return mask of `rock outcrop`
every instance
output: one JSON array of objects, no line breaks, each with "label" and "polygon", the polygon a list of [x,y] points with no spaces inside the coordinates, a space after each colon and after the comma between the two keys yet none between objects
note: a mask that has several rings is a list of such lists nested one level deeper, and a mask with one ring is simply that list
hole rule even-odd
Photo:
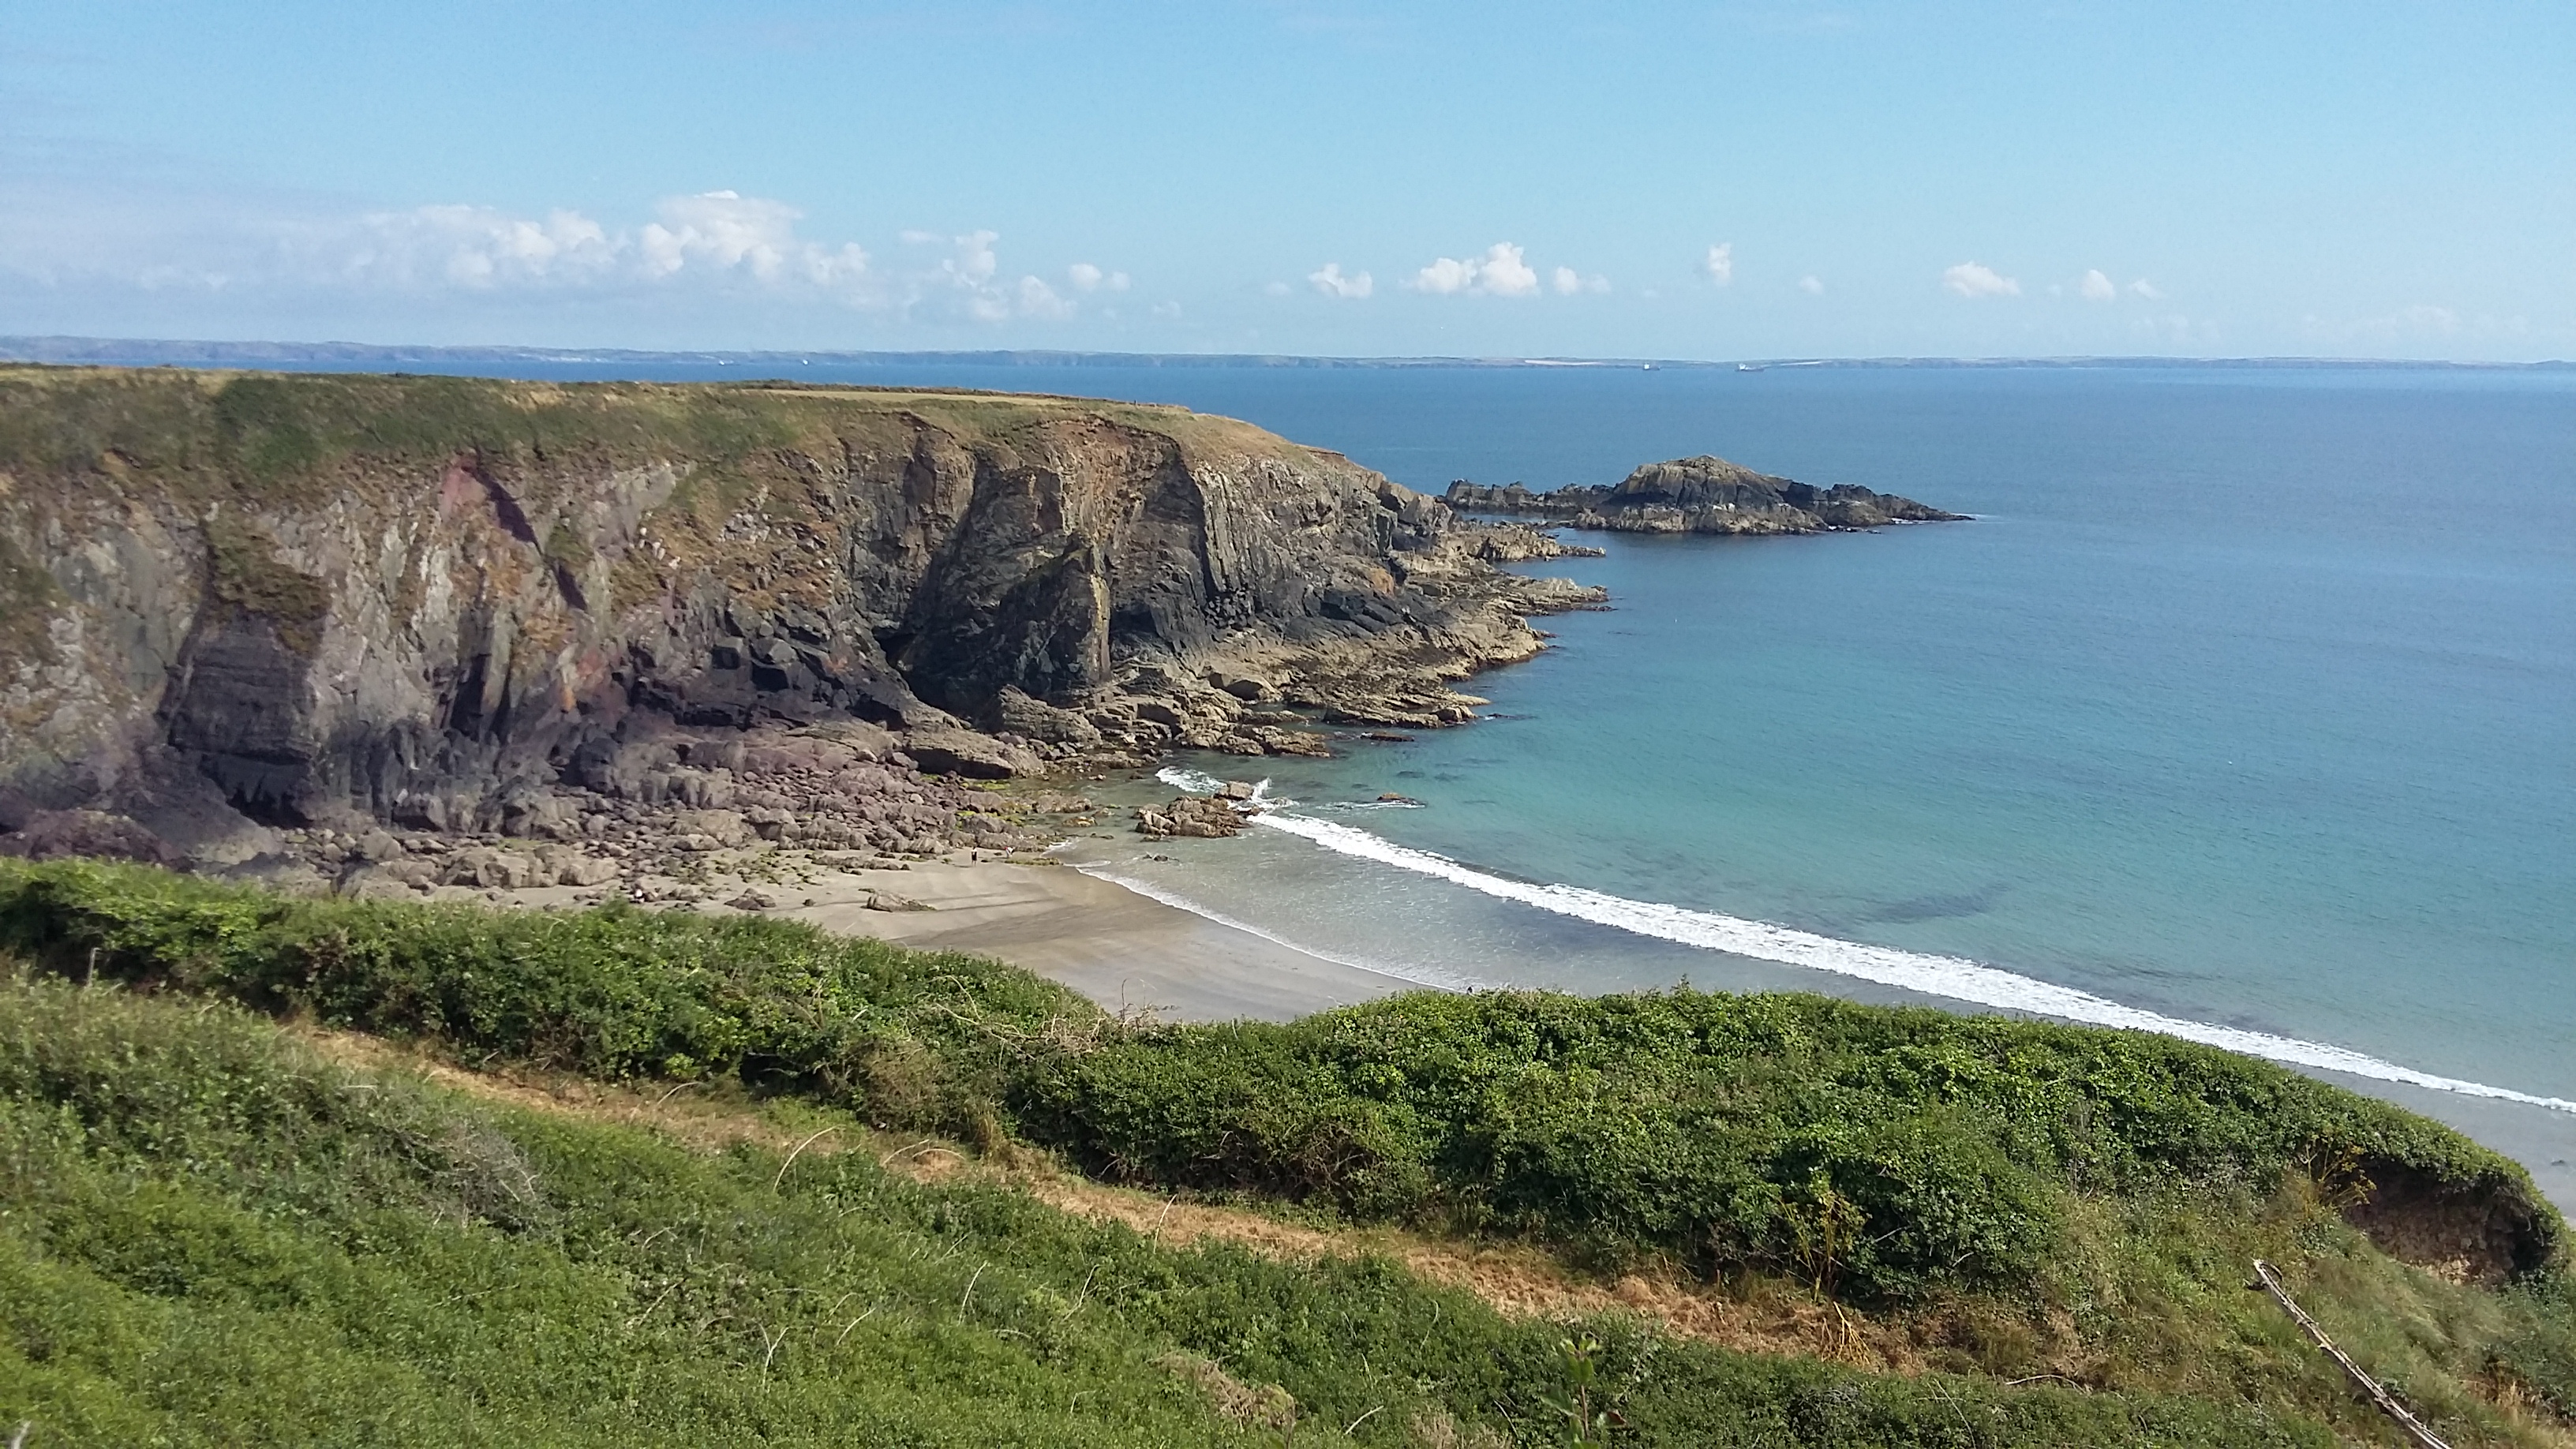
[{"label": "rock outcrop", "polygon": [[1535,493],[1517,484],[1494,486],[1459,480],[1450,486],[1444,500],[1457,510],[1539,516],[1576,528],[1649,533],[1796,534],[1871,528],[1898,522],[1962,521],[1967,517],[1849,483],[1820,488],[1789,479],[1760,474],[1710,455],[1643,465],[1616,486],[1586,485]]},{"label": "rock outcrop", "polygon": [[1228,838],[1243,831],[1247,808],[1227,799],[1184,795],[1161,807],[1139,807],[1136,812],[1135,832],[1148,838]]},{"label": "rock outcrop", "polygon": [[[874,849],[972,841],[962,787],[923,776],[993,777],[1145,759],[1175,744],[1253,753],[1314,753],[1325,722],[1419,726],[1466,720],[1480,701],[1449,686],[1542,647],[1527,615],[1598,603],[1598,591],[1501,571],[1492,560],[1547,557],[1544,534],[1479,525],[1352,462],[1233,421],[1165,407],[987,394],[771,386],[555,385],[471,379],[0,367],[0,787],[31,810],[117,812],[200,860],[235,852],[244,823],[328,844],[391,828],[411,835],[762,837],[785,814]],[[115,833],[104,821],[48,819],[47,840]]]}]

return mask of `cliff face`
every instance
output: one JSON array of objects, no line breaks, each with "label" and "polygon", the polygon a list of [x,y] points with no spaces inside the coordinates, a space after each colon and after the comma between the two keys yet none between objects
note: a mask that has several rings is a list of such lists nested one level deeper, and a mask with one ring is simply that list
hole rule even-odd
[{"label": "cliff face", "polygon": [[1753,471],[1712,456],[1703,456],[1641,466],[1616,486],[1576,486],[1536,494],[1516,484],[1497,487],[1459,480],[1451,485],[1445,500],[1456,509],[1531,515],[1559,520],[1572,527],[1648,533],[1789,534],[1868,528],[1895,522],[1958,521],[1965,517],[1849,483],[1822,488]]},{"label": "cliff face", "polygon": [[[1171,409],[1063,399],[753,386],[541,385],[470,379],[0,368],[0,786],[49,807],[211,787],[250,817],[284,823],[375,820],[487,830],[556,788],[605,789],[633,741],[657,731],[866,722],[904,732],[926,762],[992,775],[1084,752],[1141,755],[1177,742],[1255,752],[1317,747],[1271,704],[1347,719],[1418,724],[1465,717],[1471,702],[1443,682],[1537,650],[1523,614],[1588,601],[1584,591],[1498,572],[1510,536],[1458,522],[1447,508],[1345,460],[1232,421]],[[1006,733],[1001,745],[961,734],[959,722]]]}]

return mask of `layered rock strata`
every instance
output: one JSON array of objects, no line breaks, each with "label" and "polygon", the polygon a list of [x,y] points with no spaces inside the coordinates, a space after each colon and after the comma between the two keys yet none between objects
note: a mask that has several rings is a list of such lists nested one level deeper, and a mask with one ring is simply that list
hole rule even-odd
[{"label": "layered rock strata", "polygon": [[1758,473],[1710,455],[1642,465],[1617,485],[1582,485],[1535,493],[1517,484],[1494,486],[1460,480],[1451,484],[1444,499],[1454,510],[1541,516],[1575,528],[1647,533],[1796,534],[1871,528],[1898,522],[1962,521],[1967,517],[1849,483],[1820,487]]},{"label": "layered rock strata", "polygon": [[[1330,725],[1429,726],[1466,720],[1480,701],[1452,684],[1543,647],[1528,615],[1598,603],[1599,592],[1496,567],[1564,550],[1527,526],[1481,526],[1340,456],[1182,409],[1040,397],[772,386],[550,385],[471,379],[0,367],[0,818],[22,850],[117,836],[116,815],[204,862],[287,841],[326,866],[333,851],[379,873],[433,857],[436,877],[543,875],[539,853],[478,840],[555,843],[589,858],[805,834],[817,845],[900,853],[1034,838],[1020,811],[986,816],[966,782],[1137,764],[1174,745],[1257,753],[1320,753]],[[460,865],[456,848],[513,857]]]}]

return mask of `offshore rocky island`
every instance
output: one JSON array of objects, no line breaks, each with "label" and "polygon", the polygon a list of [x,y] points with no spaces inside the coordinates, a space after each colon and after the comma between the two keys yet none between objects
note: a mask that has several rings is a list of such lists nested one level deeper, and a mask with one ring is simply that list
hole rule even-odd
[{"label": "offshore rocky island", "polygon": [[1616,485],[1580,485],[1533,493],[1518,483],[1493,487],[1459,479],[1450,485],[1444,500],[1459,510],[1535,516],[1580,529],[1659,534],[1777,535],[1870,529],[1894,523],[1966,521],[1967,517],[1851,483],[1819,487],[1754,471],[1713,456],[1701,456],[1641,466]]}]

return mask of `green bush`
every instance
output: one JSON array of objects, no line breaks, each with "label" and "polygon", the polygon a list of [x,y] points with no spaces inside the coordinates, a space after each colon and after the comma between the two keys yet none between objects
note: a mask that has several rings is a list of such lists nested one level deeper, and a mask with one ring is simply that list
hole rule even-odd
[{"label": "green bush", "polygon": [[625,1445],[642,1443],[1197,1446],[1280,1442],[1278,1434],[1228,1419],[1200,1385],[1166,1368],[1177,1352],[1294,1399],[1298,1443],[1423,1444],[1413,1427],[1436,1419],[1524,1444],[1557,1443],[1566,1333],[1599,1341],[1597,1398],[1620,1417],[1615,1442],[1649,1445],[2025,1446],[2120,1442],[2188,1446],[2327,1445],[2324,1427],[2239,1405],[1989,1383],[1943,1375],[1904,1379],[1674,1342],[1624,1318],[1568,1325],[1504,1320],[1466,1294],[1429,1288],[1380,1259],[1285,1263],[1226,1248],[1175,1251],[1120,1227],[1085,1224],[999,1187],[917,1185],[887,1174],[870,1153],[687,1152],[646,1131],[478,1106],[407,1078],[340,1069],[236,1008],[0,977],[0,1412],[35,1423],[30,1445]]},{"label": "green bush", "polygon": [[1037,1064],[1018,1100],[1026,1129],[1110,1177],[1321,1199],[1356,1217],[1429,1219],[1565,1241],[1609,1261],[1662,1252],[1707,1270],[1740,1263],[1772,1265],[1860,1299],[1918,1296],[1943,1287],[2001,1288],[2028,1281],[2056,1246],[2056,1220],[2066,1193],[2124,1193],[2186,1180],[2266,1190],[2346,1143],[2368,1172],[2406,1175],[2514,1224],[2517,1270],[2536,1271],[2555,1253],[2561,1223],[2518,1166],[2424,1119],[2260,1062],[2168,1038],[1788,995],[1740,996],[1686,992],[1587,999],[1540,993],[1413,994],[1288,1023],[1164,1028]]},{"label": "green bush", "polygon": [[503,1057],[605,1079],[732,1077],[760,1090],[791,1090],[858,1107],[891,1124],[983,1133],[1024,1058],[1082,1042],[1109,1024],[1098,1008],[1066,989],[984,957],[913,951],[755,917],[712,919],[615,907],[577,913],[495,912],[458,906],[289,899],[153,870],[86,862],[0,863],[0,944],[67,974],[214,994],[263,1011],[438,1044],[467,1058]]}]

